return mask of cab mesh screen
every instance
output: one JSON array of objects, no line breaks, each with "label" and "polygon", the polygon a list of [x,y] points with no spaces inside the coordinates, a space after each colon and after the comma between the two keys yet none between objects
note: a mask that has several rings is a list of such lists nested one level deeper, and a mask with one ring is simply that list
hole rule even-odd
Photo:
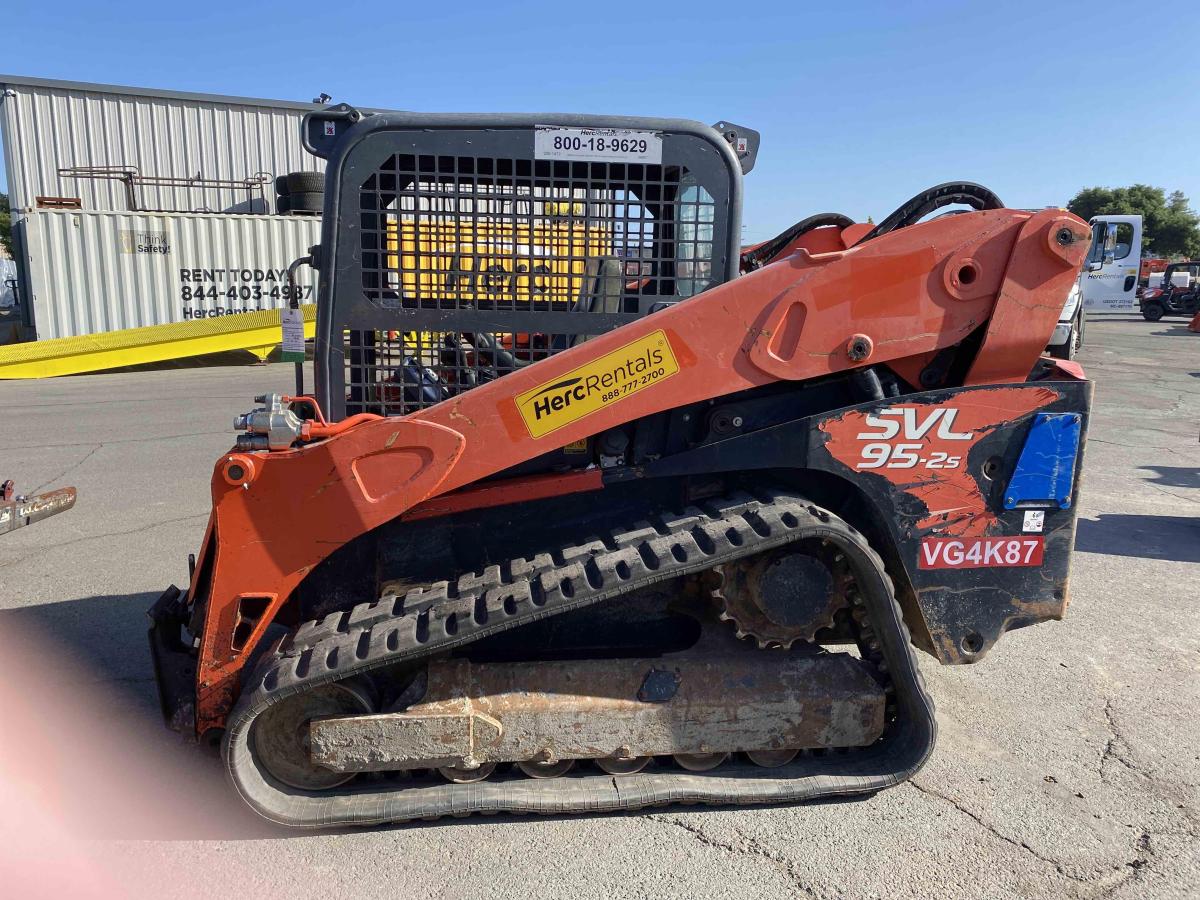
[{"label": "cab mesh screen", "polygon": [[408,414],[503,375],[708,288],[714,279],[714,199],[682,166],[431,155],[395,154],[360,186],[361,294],[391,328],[344,330],[346,413]]}]

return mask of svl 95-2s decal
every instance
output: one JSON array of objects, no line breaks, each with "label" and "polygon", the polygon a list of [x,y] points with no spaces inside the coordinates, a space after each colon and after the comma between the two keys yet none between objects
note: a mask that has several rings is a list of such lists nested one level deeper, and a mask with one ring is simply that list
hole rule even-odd
[{"label": "svl 95-2s decal", "polygon": [[911,401],[846,411],[821,423],[820,428],[827,436],[824,449],[836,460],[850,470],[882,478],[920,503],[927,512],[912,523],[915,531],[933,530],[945,537],[982,537],[994,532],[997,519],[981,492],[983,458],[974,472],[970,467],[970,451],[993,430],[1057,401],[1059,394],[1044,385],[1022,384],[960,392],[939,401]]},{"label": "svl 95-2s decal", "polygon": [[[974,436],[972,432],[954,432],[954,422],[958,412],[957,408],[936,407],[926,411],[911,407],[886,408],[865,417],[866,426],[876,430],[857,433],[858,440],[870,441],[861,447],[861,460],[856,464],[857,469],[890,468],[913,468],[919,465],[926,469],[957,468],[962,462],[962,454],[953,455],[945,450],[931,450],[927,455],[922,453],[926,448],[925,439],[932,434],[940,441],[971,441]],[[888,443],[901,434],[906,441],[898,443]]]}]

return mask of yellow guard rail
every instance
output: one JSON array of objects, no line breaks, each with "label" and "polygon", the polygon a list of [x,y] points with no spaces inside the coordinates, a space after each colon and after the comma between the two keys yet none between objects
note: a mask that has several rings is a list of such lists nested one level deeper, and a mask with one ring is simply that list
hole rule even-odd
[{"label": "yellow guard rail", "polygon": [[[0,346],[0,379],[40,378],[85,373],[235,350],[246,350],[265,360],[273,348],[281,343],[280,310],[262,310],[164,325],[150,326],[72,337]],[[310,304],[301,306],[306,340],[315,334],[316,306]]]}]

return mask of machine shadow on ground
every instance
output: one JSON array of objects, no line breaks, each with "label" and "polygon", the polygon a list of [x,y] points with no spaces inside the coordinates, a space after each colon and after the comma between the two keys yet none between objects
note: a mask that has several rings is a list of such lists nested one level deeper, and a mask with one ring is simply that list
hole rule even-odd
[{"label": "machine shadow on ground", "polygon": [[1161,486],[1167,487],[1200,488],[1200,469],[1193,467],[1175,467],[1150,465],[1138,467],[1143,471],[1153,472],[1155,476],[1151,483]]},{"label": "machine shadow on ground", "polygon": [[53,786],[54,800],[47,804],[51,816],[62,823],[65,833],[77,838],[186,841],[280,837],[284,831],[259,818],[230,790],[216,755],[184,740],[163,726],[146,635],[150,623],[145,613],[158,595],[147,592],[124,595],[106,595],[0,611],[0,704],[7,727],[27,738],[0,751],[0,783],[39,771],[35,782]]},{"label": "machine shadow on ground", "polygon": [[89,683],[110,682],[138,686],[129,696],[137,696],[146,709],[156,711],[158,707],[153,680],[153,670],[146,635],[150,624],[146,612],[158,597],[154,592],[142,592],[128,595],[108,595],[19,607],[0,611],[0,629],[39,634],[39,639],[59,644],[73,667],[85,674]]},{"label": "machine shadow on ground", "polygon": [[1082,552],[1169,561],[1200,562],[1200,520],[1186,517],[1125,514],[1101,514],[1094,520],[1079,518],[1077,525],[1075,549]]}]

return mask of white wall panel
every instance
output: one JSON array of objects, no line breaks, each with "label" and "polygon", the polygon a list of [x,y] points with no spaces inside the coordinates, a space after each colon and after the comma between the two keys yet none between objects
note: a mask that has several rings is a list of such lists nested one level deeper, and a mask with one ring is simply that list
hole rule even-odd
[{"label": "white wall panel", "polygon": [[[288,305],[284,271],[293,260],[307,254],[308,248],[320,241],[319,217],[142,214],[39,210],[29,214],[24,223],[30,281],[22,296],[30,301],[38,340],[176,322]],[[304,303],[315,302],[315,273],[305,266],[297,273]]]}]

